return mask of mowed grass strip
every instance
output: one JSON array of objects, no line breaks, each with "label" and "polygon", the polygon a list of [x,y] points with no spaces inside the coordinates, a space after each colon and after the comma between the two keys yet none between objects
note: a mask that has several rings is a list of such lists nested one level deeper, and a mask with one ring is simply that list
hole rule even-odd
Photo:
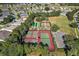
[{"label": "mowed grass strip", "polygon": [[74,30],[70,27],[69,26],[69,22],[66,16],[58,16],[56,17],[49,17],[49,20],[52,25],[55,24],[59,26],[60,27],[60,31],[65,32],[65,33],[75,35],[75,34]]}]

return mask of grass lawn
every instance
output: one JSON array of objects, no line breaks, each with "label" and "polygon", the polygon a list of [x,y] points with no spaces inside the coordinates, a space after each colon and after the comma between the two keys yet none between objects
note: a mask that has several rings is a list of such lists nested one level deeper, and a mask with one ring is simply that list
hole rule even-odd
[{"label": "grass lawn", "polygon": [[32,52],[31,52],[26,55],[31,56],[39,56],[41,54],[43,56],[65,56],[64,49],[57,49],[54,51],[49,52],[47,48],[42,48],[34,47],[36,48],[32,48]]},{"label": "grass lawn", "polygon": [[49,17],[49,20],[52,25],[55,24],[59,26],[60,27],[60,31],[65,32],[65,33],[75,35],[75,34],[74,30],[70,27],[69,26],[69,22],[66,16],[59,16],[57,17]]},{"label": "grass lawn", "polygon": [[31,46],[30,48],[26,45],[24,45],[25,51],[25,53],[29,56],[39,56],[41,54],[42,55],[46,55],[44,56],[48,55],[48,50],[49,49],[40,47],[36,46],[36,47]]},{"label": "grass lawn", "polygon": [[56,50],[50,53],[53,54],[55,56],[65,56],[65,54],[64,49],[60,48],[62,49],[54,49]]}]

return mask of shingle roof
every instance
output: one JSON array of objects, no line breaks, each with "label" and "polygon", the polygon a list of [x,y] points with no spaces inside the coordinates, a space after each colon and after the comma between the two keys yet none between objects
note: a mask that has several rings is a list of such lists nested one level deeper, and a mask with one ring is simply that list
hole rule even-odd
[{"label": "shingle roof", "polygon": [[27,14],[23,13],[21,14],[19,15],[21,16],[27,16]]},{"label": "shingle roof", "polygon": [[0,39],[4,40],[5,38],[9,38],[7,37],[11,34],[10,33],[9,31],[2,30],[4,31],[0,31]]}]

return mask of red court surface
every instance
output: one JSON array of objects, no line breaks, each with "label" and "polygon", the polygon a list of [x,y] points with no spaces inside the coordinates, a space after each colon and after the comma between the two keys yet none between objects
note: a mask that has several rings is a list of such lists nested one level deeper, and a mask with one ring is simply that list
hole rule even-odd
[{"label": "red court surface", "polygon": [[[54,44],[53,40],[52,35],[49,30],[30,30],[32,33],[30,35],[26,35],[26,36],[24,40],[27,41],[28,39],[28,42],[37,42],[39,44],[41,41],[42,43],[41,37],[41,33],[46,33],[48,35],[49,39],[48,39],[50,43],[48,46],[49,46],[48,49],[50,50],[54,50],[55,46],[54,48]],[[35,33],[35,34],[34,35],[34,33]]]}]

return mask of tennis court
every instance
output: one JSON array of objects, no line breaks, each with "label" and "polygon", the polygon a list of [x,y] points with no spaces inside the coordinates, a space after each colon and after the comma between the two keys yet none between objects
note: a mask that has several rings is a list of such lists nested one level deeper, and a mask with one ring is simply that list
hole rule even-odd
[{"label": "tennis court", "polygon": [[48,44],[49,51],[50,50],[54,50],[55,47],[54,46],[53,37],[49,30],[39,30],[38,33],[38,38],[40,35],[40,39],[38,39],[42,41],[41,42],[45,43],[43,44]]},{"label": "tennis court", "polygon": [[41,40],[44,44],[48,44],[48,47],[50,45],[50,41],[49,37],[47,33],[41,33],[40,40],[41,38]]},{"label": "tennis court", "polygon": [[28,32],[24,39],[25,42],[37,42],[36,38],[37,36],[36,32],[34,31],[28,31]]},{"label": "tennis court", "polygon": [[25,42],[37,42],[39,44],[41,42],[43,42],[43,44],[47,44],[49,49],[52,50],[54,49],[54,45],[51,33],[49,32],[51,31],[45,30],[33,30],[29,31],[25,38]]},{"label": "tennis court", "polygon": [[53,34],[55,38],[54,40],[57,46],[57,48],[64,48],[65,46],[64,41],[62,37],[65,33],[61,32],[55,32],[57,33],[53,33]]}]

